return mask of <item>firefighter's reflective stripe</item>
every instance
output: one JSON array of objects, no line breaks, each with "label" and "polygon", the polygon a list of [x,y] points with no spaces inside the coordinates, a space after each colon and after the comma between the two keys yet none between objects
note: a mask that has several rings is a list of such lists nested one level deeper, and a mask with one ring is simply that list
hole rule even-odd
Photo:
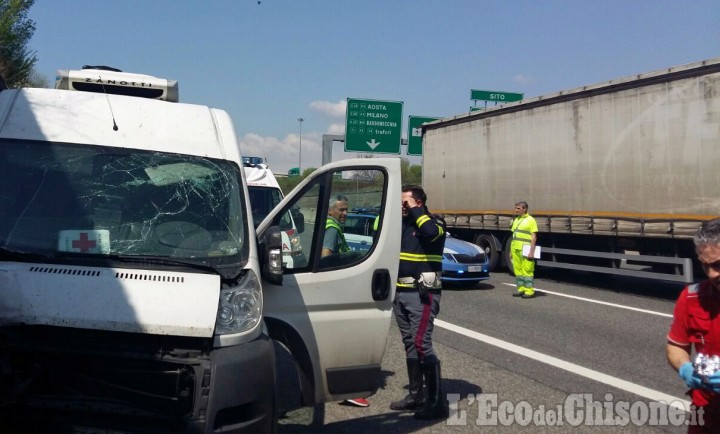
[{"label": "firefighter's reflective stripe", "polygon": [[400,260],[404,260],[416,262],[442,262],[442,255],[434,255],[418,254],[402,252],[400,254]]}]

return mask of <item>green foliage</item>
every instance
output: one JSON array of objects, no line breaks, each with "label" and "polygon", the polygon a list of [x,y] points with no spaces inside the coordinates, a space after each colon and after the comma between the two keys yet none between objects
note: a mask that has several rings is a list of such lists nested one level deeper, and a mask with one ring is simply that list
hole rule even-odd
[{"label": "green foliage", "polygon": [[27,18],[28,10],[33,4],[35,0],[0,0],[0,72],[9,87],[26,87],[31,85],[33,78],[33,68],[37,60],[35,52],[28,49],[27,45],[35,30],[35,22]]},{"label": "green foliage", "polygon": [[284,195],[287,195],[294,188],[303,180],[313,172],[317,169],[315,168],[305,168],[300,176],[277,177],[278,183]]},{"label": "green foliage", "polygon": [[[422,166],[418,165],[412,165],[407,158],[401,158],[401,179],[403,185],[410,184],[414,184],[421,185],[422,181]],[[286,195],[303,180],[316,170],[316,168],[307,168],[303,170],[302,176],[278,177],[278,182],[282,191]],[[367,178],[366,174],[361,172],[358,175],[355,180],[350,181],[354,187],[356,185],[356,181],[366,181],[371,183],[375,181],[374,177]]]},{"label": "green foliage", "polygon": [[418,165],[411,165],[408,159],[402,157],[401,162],[401,179],[403,185],[412,184],[421,185],[422,181],[422,166]]}]

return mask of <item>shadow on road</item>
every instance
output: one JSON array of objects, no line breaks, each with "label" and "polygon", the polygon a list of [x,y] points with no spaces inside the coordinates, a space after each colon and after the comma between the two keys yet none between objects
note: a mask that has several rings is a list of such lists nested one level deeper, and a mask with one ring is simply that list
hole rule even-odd
[{"label": "shadow on road", "polygon": [[471,285],[467,284],[457,283],[453,283],[445,281],[443,284],[443,290],[460,291],[485,291],[494,289],[495,285],[483,282]]}]

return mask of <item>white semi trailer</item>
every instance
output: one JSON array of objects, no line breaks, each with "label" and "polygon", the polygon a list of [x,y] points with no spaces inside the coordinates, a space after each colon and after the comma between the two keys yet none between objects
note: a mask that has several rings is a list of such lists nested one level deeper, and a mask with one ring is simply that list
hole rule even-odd
[{"label": "white semi trailer", "polygon": [[687,282],[693,281],[694,251],[691,238],[701,222],[720,215],[720,58],[717,58],[546,95],[437,121],[423,126],[423,183],[433,211],[443,215],[455,235],[481,245],[490,256],[493,268],[508,264],[509,227],[516,201],[527,201],[539,227],[539,243],[543,248],[539,266],[573,269]]}]

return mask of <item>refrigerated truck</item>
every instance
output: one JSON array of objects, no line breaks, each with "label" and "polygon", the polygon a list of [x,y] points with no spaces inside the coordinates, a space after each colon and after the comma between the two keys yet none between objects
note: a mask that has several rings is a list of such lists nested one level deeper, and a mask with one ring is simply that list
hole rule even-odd
[{"label": "refrigerated truck", "polygon": [[542,246],[542,256],[536,263],[541,266],[689,282],[693,281],[693,235],[702,221],[720,216],[720,90],[720,59],[716,58],[549,94],[440,120],[423,125],[423,183],[433,211],[442,215],[455,235],[481,245],[490,256],[493,268],[509,264],[509,231],[515,202],[526,201],[539,226],[538,245]]},{"label": "refrigerated truck", "polygon": [[[304,405],[369,395],[377,389],[391,313],[400,242],[397,231],[379,231],[378,247],[360,256],[341,258],[330,268],[320,268],[320,244],[304,246],[308,263],[283,271],[279,224],[298,202],[325,215],[337,170],[375,170],[378,175],[378,200],[384,204],[383,222],[398,228],[400,203],[400,164],[393,160],[347,160],[322,167],[306,179],[255,226],[233,121],[224,110],[178,102],[177,81],[93,66],[82,70],[58,70],[55,89],[8,89],[0,92],[0,401],[0,433],[94,432],[267,433],[276,431],[278,393],[273,338],[291,352]],[[322,240],[324,219],[303,228]]]}]

